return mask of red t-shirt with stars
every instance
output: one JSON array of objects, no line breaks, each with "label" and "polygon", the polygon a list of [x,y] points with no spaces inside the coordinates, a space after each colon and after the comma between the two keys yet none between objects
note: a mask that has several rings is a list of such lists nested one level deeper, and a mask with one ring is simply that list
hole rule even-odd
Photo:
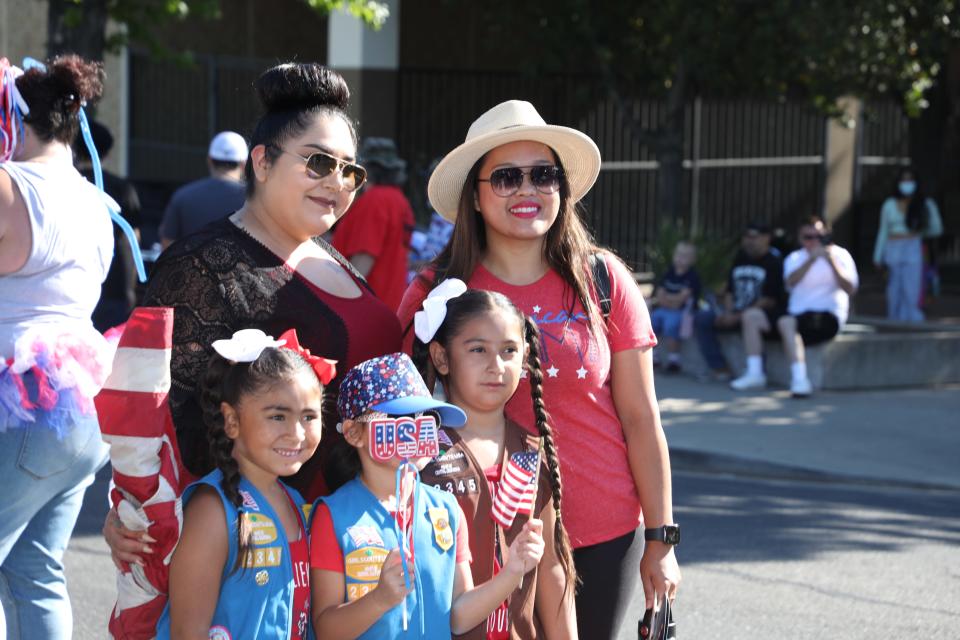
[{"label": "red t-shirt with stars", "polygon": [[[611,354],[626,350],[653,347],[656,342],[643,296],[627,268],[612,256],[606,256],[611,282],[611,312],[606,322],[607,336],[599,341],[589,333],[586,313],[578,301],[574,307],[572,317],[568,317],[569,288],[558,274],[552,270],[530,285],[516,286],[503,282],[479,264],[468,283],[470,288],[496,291],[505,295],[536,321],[540,330],[545,405],[552,418],[564,484],[563,517],[572,545],[577,548],[611,540],[635,529],[642,520],[639,499],[629,465],[624,433],[613,403],[611,384]],[[524,379],[506,408],[507,416],[532,433],[536,432],[528,381]],[[401,325],[406,329],[428,292],[418,277],[408,288],[398,312]],[[405,348],[409,354],[412,342],[412,329],[405,337]]]}]

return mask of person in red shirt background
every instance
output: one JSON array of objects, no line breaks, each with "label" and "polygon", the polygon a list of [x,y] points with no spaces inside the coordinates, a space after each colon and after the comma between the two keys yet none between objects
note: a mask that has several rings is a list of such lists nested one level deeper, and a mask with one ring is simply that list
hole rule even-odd
[{"label": "person in red shirt background", "polygon": [[393,310],[398,308],[407,284],[406,276],[411,234],[415,223],[412,208],[400,187],[406,180],[406,162],[398,156],[394,141],[387,138],[372,137],[364,140],[358,157],[368,171],[367,185],[352,207],[353,215],[343,218],[334,230],[332,245],[349,260],[365,278],[378,297]]}]

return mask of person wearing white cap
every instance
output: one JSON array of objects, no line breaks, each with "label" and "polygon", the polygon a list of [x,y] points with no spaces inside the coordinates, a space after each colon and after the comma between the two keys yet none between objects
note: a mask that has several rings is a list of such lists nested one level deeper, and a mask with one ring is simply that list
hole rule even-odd
[{"label": "person wearing white cap", "polygon": [[247,143],[241,135],[232,131],[224,131],[217,134],[210,142],[207,161],[210,176],[187,184],[174,193],[165,211],[159,230],[162,246],[165,250],[173,242],[191,234],[210,223],[224,218],[241,208],[244,201],[244,170],[248,153]]},{"label": "person wearing white cap", "polygon": [[[652,348],[656,343],[645,302],[629,270],[616,257],[595,245],[578,213],[577,204],[595,183],[602,162],[598,148],[588,136],[574,129],[547,124],[530,103],[512,100],[488,110],[470,126],[465,142],[447,154],[430,177],[427,194],[433,207],[454,224],[453,236],[444,251],[409,286],[397,315],[406,328],[429,291],[445,278],[461,278],[472,288],[501,292],[538,323],[542,337],[543,399],[553,425],[563,484],[563,517],[573,546],[576,569],[584,583],[576,596],[579,637],[618,638],[638,583],[642,582],[648,609],[656,599],[674,598],[681,574],[672,548],[679,540],[679,528],[673,520],[670,463],[653,386]],[[507,406],[507,417],[536,434],[529,399],[530,390],[526,380]]]}]

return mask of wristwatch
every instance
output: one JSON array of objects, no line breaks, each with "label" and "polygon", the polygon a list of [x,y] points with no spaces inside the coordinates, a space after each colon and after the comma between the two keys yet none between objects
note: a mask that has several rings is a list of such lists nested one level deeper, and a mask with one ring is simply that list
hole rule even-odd
[{"label": "wristwatch", "polygon": [[674,546],[680,544],[680,529],[679,525],[674,524],[653,528],[646,528],[643,533],[646,541],[658,541],[668,545]]}]

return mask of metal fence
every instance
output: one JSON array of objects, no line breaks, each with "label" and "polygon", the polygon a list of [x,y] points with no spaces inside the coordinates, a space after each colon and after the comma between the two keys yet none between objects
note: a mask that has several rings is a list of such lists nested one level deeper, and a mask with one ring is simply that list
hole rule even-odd
[{"label": "metal fence", "polygon": [[[633,267],[647,268],[647,249],[654,241],[663,216],[657,211],[658,163],[652,151],[631,134],[628,117],[645,129],[657,129],[667,116],[664,102],[645,100],[630,101],[627,114],[614,102],[604,99],[590,79],[577,76],[525,77],[520,75],[421,70],[402,70],[399,75],[398,144],[420,176],[420,190],[431,159],[461,142],[472,120],[485,110],[508,98],[530,100],[548,122],[574,127],[590,135],[602,150],[603,164],[598,182],[584,202],[597,240],[617,250]],[[708,235],[735,236],[747,220],[754,219],[791,226],[801,214],[822,211],[825,170],[825,118],[810,108],[789,103],[696,100],[684,107],[682,221]]]},{"label": "metal fence", "polygon": [[[663,217],[657,209],[659,163],[652,150],[633,137],[627,120],[656,130],[667,116],[663,102],[639,99],[628,101],[625,114],[620,106],[606,99],[592,78],[572,75],[531,78],[520,74],[404,69],[397,76],[397,144],[410,166],[409,195],[420,215],[427,216],[425,188],[430,161],[462,142],[469,125],[480,113],[506,99],[530,100],[548,122],[574,127],[590,135],[601,149],[603,163],[599,180],[584,202],[590,224],[599,242],[615,249],[629,263],[640,270],[649,268],[648,248],[655,242]],[[759,219],[791,230],[801,215],[822,210],[826,172],[826,119],[817,111],[795,103],[695,99],[684,107],[681,221],[711,237],[734,238],[747,220]],[[233,129],[246,133],[258,112],[250,84],[272,61],[247,58],[200,56],[192,69],[131,52],[130,76],[130,175],[141,184],[174,185],[203,174],[207,143],[216,130]],[[861,260],[868,252],[876,226],[876,211],[897,167],[907,155],[907,122],[895,105],[871,107],[859,134],[855,192],[858,197],[850,219],[853,248]]]}]

